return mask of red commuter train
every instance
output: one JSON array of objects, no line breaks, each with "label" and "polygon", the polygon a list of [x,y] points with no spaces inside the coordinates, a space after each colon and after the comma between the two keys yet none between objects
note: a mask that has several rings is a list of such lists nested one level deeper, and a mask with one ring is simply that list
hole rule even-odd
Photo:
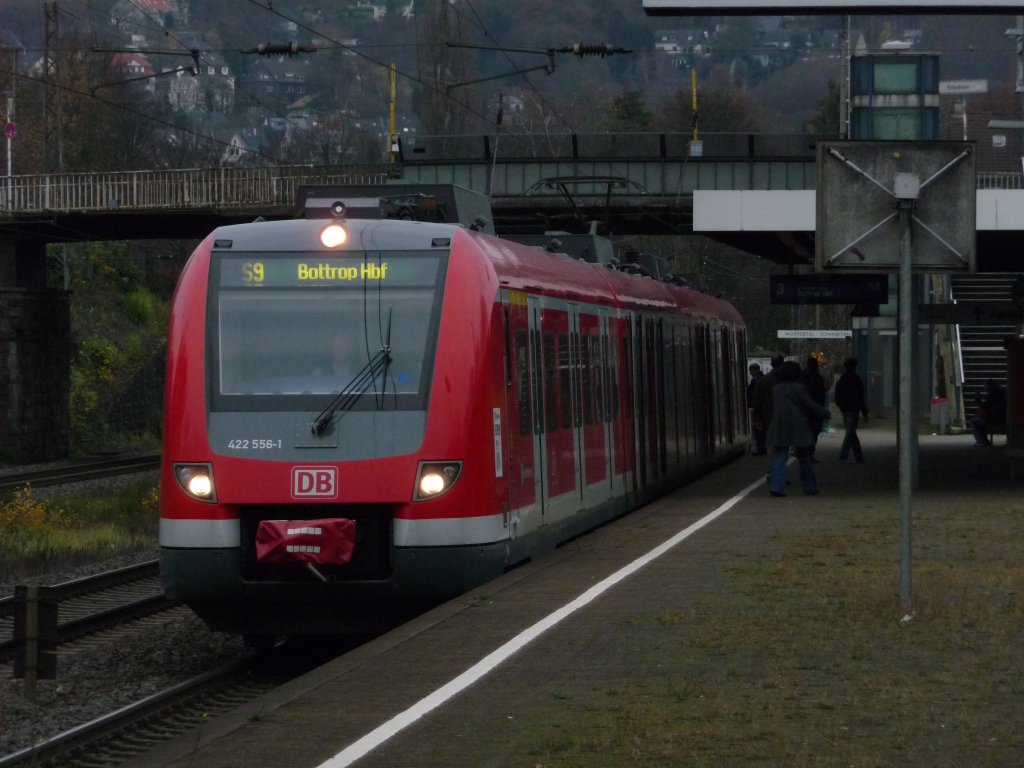
[{"label": "red commuter train", "polygon": [[271,636],[362,631],[385,623],[403,610],[454,596],[637,506],[742,452],[749,438],[745,402],[745,330],[739,313],[728,303],[676,285],[476,231],[481,227],[411,219],[417,208],[436,209],[435,197],[418,194],[396,209],[385,196],[369,218],[346,217],[342,188],[332,217],[221,226],[197,247],[181,275],[173,303],[168,351],[160,525],[161,570],[169,595],[190,605],[212,628],[263,640]]}]

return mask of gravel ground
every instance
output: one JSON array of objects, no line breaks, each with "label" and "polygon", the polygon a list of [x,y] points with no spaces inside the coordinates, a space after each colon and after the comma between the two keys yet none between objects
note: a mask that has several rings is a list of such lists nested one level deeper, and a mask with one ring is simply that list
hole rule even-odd
[{"label": "gravel ground", "polygon": [[116,642],[82,644],[72,653],[61,653],[58,661],[57,680],[37,682],[37,701],[33,703],[26,700],[23,681],[9,679],[10,667],[0,671],[0,755],[26,747],[145,697],[173,684],[203,673],[239,657],[245,651],[241,637],[212,632],[186,608],[140,625],[132,634],[119,636]]},{"label": "gravel ground", "polygon": [[[56,680],[38,682],[36,702],[26,700],[23,681],[11,679],[10,665],[0,666],[0,756],[26,747],[140,699],[168,686],[208,671],[238,657],[245,650],[240,636],[212,632],[189,610],[182,608],[141,623],[129,634],[119,634],[115,639],[82,641],[69,650],[60,652]],[[18,579],[16,583],[50,585],[156,558],[159,552],[154,548],[97,562]],[[99,481],[103,492],[111,492],[119,480]],[[12,594],[14,584],[2,584],[0,596]],[[46,489],[40,496],[60,493]]]}]

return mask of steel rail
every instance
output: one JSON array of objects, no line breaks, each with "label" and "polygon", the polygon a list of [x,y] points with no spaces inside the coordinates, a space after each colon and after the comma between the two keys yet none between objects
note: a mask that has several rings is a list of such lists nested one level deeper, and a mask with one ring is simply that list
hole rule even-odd
[{"label": "steel rail", "polygon": [[[207,693],[217,696],[213,689],[238,684],[253,667],[255,657],[247,657],[178,684],[64,732],[42,742],[0,757],[0,768],[23,765],[44,766],[59,758],[66,758],[60,765],[74,765],[72,753],[82,750],[102,749],[102,741],[113,738],[124,728],[169,711]],[[154,744],[173,737],[166,732],[175,729],[181,734],[190,727],[186,722],[168,725],[163,738],[151,738]],[[208,705],[188,708],[203,715],[196,717],[197,723],[211,714]],[[146,747],[138,745],[136,753],[146,752]],[[264,691],[250,693],[253,698]],[[247,687],[253,688],[251,681],[246,681]],[[259,687],[269,690],[272,685]]]},{"label": "steel rail", "polygon": [[150,453],[90,460],[49,466],[38,469],[6,471],[0,474],[0,493],[15,490],[27,485],[41,487],[98,479],[124,474],[158,469],[160,465],[160,453]]},{"label": "steel rail", "polygon": [[[175,607],[179,604],[160,594],[150,595],[121,604],[98,609],[60,623],[57,630],[58,644],[64,644],[128,622],[140,619]],[[52,586],[58,603],[64,603],[121,586],[153,578],[158,575],[158,561],[153,560]],[[16,597],[0,598],[0,620],[13,625]],[[13,639],[0,640],[0,662],[7,662],[14,656],[18,643]]]}]

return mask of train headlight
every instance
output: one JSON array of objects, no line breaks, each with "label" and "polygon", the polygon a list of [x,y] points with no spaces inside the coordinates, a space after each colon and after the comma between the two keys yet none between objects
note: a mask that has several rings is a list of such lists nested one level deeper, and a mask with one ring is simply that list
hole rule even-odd
[{"label": "train headlight", "polygon": [[447,492],[457,481],[461,473],[462,461],[451,461],[449,462],[420,462],[413,499],[417,501],[435,498]]},{"label": "train headlight", "polygon": [[344,227],[338,224],[331,224],[322,230],[320,236],[321,243],[327,248],[336,248],[344,244],[347,239],[347,232]]},{"label": "train headlight", "polygon": [[211,464],[175,464],[174,473],[179,486],[184,493],[193,499],[204,502],[216,502],[216,497]]}]

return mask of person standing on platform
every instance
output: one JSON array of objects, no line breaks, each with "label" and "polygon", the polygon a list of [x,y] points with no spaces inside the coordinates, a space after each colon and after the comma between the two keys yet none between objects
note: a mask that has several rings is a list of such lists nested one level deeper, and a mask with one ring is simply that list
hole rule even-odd
[{"label": "person standing on platform", "polygon": [[[867,409],[863,382],[856,372],[858,362],[856,358],[849,358],[844,363],[844,372],[836,382],[834,390],[834,402],[842,414],[845,432],[839,455],[839,462],[852,461],[860,464],[864,459],[857,431],[860,415],[862,415],[866,424],[869,414]],[[854,458],[849,458],[851,450]]]},{"label": "person standing on platform", "polygon": [[779,382],[772,391],[773,401],[772,414],[767,433],[767,443],[773,451],[773,462],[769,482],[770,495],[778,497],[785,496],[786,470],[790,449],[794,450],[798,460],[802,490],[806,496],[818,494],[818,484],[811,459],[813,436],[810,418],[823,419],[828,415],[826,409],[811,398],[801,380],[801,370],[798,363],[788,360],[779,370]]},{"label": "person standing on platform", "polygon": [[1005,390],[993,379],[987,379],[986,384],[986,392],[975,416],[969,422],[975,441],[975,446],[984,447],[991,445],[988,435],[990,428],[1005,426],[1007,413],[1006,396]]},{"label": "person standing on platform", "polygon": [[754,392],[758,382],[764,375],[763,371],[758,363],[753,363],[748,366],[748,371],[750,375],[750,380],[747,385],[746,392],[746,401],[748,409],[751,415],[751,426],[754,440],[753,451],[756,455],[763,455],[766,453],[765,442],[765,431],[764,426],[754,418],[753,404]]},{"label": "person standing on platform", "polygon": [[809,414],[808,418],[813,435],[813,443],[811,447],[811,461],[817,463],[815,456],[816,444],[825,422],[828,418],[828,411],[826,403],[826,394],[827,390],[825,381],[819,370],[819,359],[812,355],[807,358],[806,365],[801,374],[803,382],[811,398],[823,408],[826,415],[824,419],[820,418],[815,414]]},{"label": "person standing on platform", "polygon": [[[779,380],[778,373],[785,359],[780,355],[772,357],[770,361],[771,367],[770,371],[759,378],[752,392],[753,426],[756,435],[759,429],[764,434],[771,419],[772,405],[772,391]],[[767,450],[758,450],[759,454],[764,455]]]}]

